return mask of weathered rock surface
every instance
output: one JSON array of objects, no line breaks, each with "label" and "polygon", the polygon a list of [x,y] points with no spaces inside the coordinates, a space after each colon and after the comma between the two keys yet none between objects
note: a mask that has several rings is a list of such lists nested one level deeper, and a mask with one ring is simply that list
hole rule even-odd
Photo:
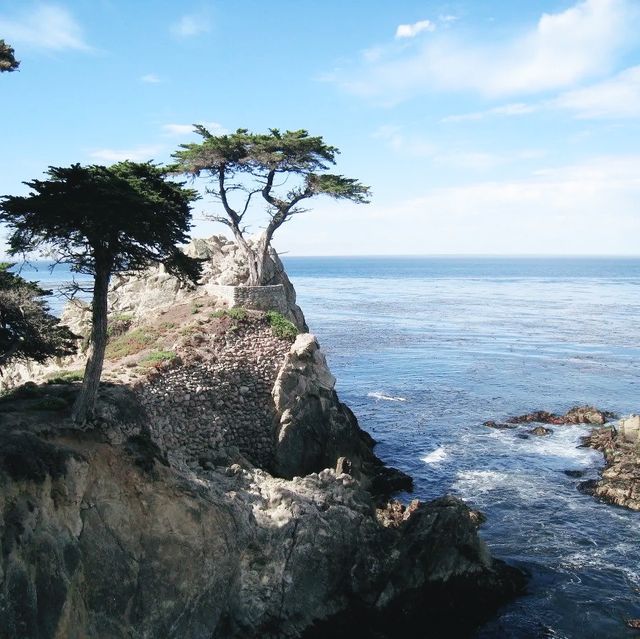
[{"label": "weathered rock surface", "polygon": [[589,424],[600,425],[604,424],[608,421],[615,418],[614,414],[606,411],[602,411],[596,408],[589,406],[580,406],[571,409],[563,415],[558,415],[544,411],[539,411],[511,418],[507,420],[507,424],[515,424],[538,423],[559,425],[576,424]]},{"label": "weathered rock surface", "polygon": [[[497,601],[521,588],[522,578],[491,558],[476,533],[477,519],[461,501],[451,498],[413,506],[409,515],[393,526],[382,526],[377,519],[371,496],[350,477],[328,470],[290,481],[273,477],[257,469],[247,471],[236,465],[198,474],[181,473],[158,459],[158,449],[140,439],[123,446],[108,445],[95,432],[46,437],[16,428],[3,434],[0,461],[0,527],[1,533],[0,636],[7,639],[101,638],[180,639],[299,637],[307,629],[347,610],[369,611],[373,619],[391,615],[404,623],[408,613],[432,608],[436,593],[464,584],[478,601]],[[470,603],[458,600],[464,610]]]},{"label": "weathered rock surface", "polygon": [[[195,239],[184,249],[188,255],[201,259],[203,268],[200,282],[197,288],[182,283],[170,274],[161,266],[153,268],[138,276],[115,277],[110,290],[110,310],[115,313],[131,313],[137,318],[148,316],[152,312],[160,308],[187,300],[195,294],[204,292],[215,297],[218,293],[218,286],[241,286],[246,284],[249,274],[244,255],[236,243],[221,236],[213,236],[207,239]],[[296,293],[276,252],[272,249],[270,253],[270,259],[265,268],[265,285],[283,285],[287,307],[282,313],[302,330],[307,329],[303,313],[296,303]]]},{"label": "weathered rock surface", "polygon": [[374,443],[370,436],[359,428],[356,418],[348,407],[340,402],[334,389],[335,379],[331,374],[315,337],[309,333],[298,335],[278,373],[272,392],[276,412],[275,453],[274,470],[278,475],[289,478],[299,475],[304,475],[322,468],[335,467],[340,458],[346,458],[349,462],[352,475],[358,478],[367,478],[367,484],[378,494],[388,494],[400,490],[410,490],[412,486],[411,478],[398,470],[385,467],[372,452]]},{"label": "weathered rock surface", "polygon": [[639,443],[640,417],[635,416],[620,420],[617,426],[596,429],[589,436],[584,439],[584,444],[603,452],[605,463],[605,468],[600,479],[582,483],[581,489],[608,503],[625,507],[634,510],[640,510],[640,448]]}]

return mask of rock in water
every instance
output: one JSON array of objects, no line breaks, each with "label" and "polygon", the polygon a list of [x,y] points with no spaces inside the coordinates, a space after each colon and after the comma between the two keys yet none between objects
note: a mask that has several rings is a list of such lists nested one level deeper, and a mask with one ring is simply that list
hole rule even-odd
[{"label": "rock in water", "polygon": [[585,444],[603,452],[605,461],[605,468],[600,479],[590,485],[591,494],[605,502],[628,508],[632,510],[640,511],[640,452],[638,440],[638,429],[640,429],[640,421],[636,415],[619,421],[618,427],[607,427],[596,429],[584,440]]}]

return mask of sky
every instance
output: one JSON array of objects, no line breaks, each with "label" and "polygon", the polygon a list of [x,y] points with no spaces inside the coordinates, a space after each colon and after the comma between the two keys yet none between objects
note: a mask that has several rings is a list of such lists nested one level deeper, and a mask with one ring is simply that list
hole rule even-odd
[{"label": "sky", "polygon": [[[67,0],[60,1],[0,0],[0,36],[14,47],[21,70],[0,75],[0,194],[26,194],[22,181],[40,178],[49,165],[108,164],[124,159],[167,162],[179,144],[197,140],[191,125],[201,123],[220,135],[241,127],[260,133],[270,128],[305,129],[341,150],[335,171],[370,185],[374,197],[368,206],[319,198],[277,232],[274,243],[278,251],[292,255],[476,254],[639,255],[640,223],[640,0],[473,0],[447,1],[230,0],[176,1],[152,0]],[[194,206],[195,237],[224,232],[226,228],[205,218],[218,212],[216,203],[205,197]],[[251,216],[256,232],[265,216],[259,207]]]}]

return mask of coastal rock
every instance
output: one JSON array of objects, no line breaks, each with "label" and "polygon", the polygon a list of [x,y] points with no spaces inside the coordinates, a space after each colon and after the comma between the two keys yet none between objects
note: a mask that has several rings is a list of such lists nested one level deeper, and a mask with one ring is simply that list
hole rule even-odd
[{"label": "coastal rock", "polygon": [[[215,639],[297,637],[317,625],[353,609],[377,621],[380,629],[389,618],[404,623],[413,611],[439,613],[438,598],[448,596],[452,587],[465,584],[474,601],[502,601],[522,588],[522,576],[492,560],[476,532],[477,522],[463,502],[449,497],[426,504],[411,504],[394,527],[379,524],[370,495],[349,477],[328,470],[290,481],[274,478],[259,469],[245,470],[238,465],[197,475],[178,471],[157,458],[157,451],[137,443],[135,449],[99,442],[91,432],[49,436],[46,440],[30,432],[16,430],[11,433],[16,445],[0,458],[0,528],[2,532],[0,603],[0,635],[6,639],[47,638],[144,639],[155,637],[170,639]],[[459,611],[468,609],[469,600],[458,598]],[[447,613],[453,622],[462,615],[453,614],[450,601]]]},{"label": "coastal rock", "polygon": [[528,431],[528,433],[537,436],[545,436],[549,435],[553,433],[553,429],[547,428],[543,426],[538,426]]},{"label": "coastal rock", "polygon": [[[202,274],[198,287],[183,283],[166,271],[163,266],[153,267],[138,275],[132,276],[115,276],[110,290],[109,303],[111,312],[117,314],[127,313],[137,318],[144,318],[154,311],[189,299],[204,292],[214,297],[218,295],[218,286],[242,286],[247,284],[249,273],[244,254],[237,244],[221,236],[213,236],[206,239],[194,239],[185,249],[185,253],[202,260]],[[296,302],[296,293],[275,250],[271,249],[269,254],[270,258],[265,267],[265,286],[282,285],[284,289],[285,304],[284,315],[301,330],[308,330],[303,314]]]},{"label": "coastal rock", "polygon": [[483,423],[483,425],[490,428],[502,430],[509,429],[513,429],[517,428],[517,424],[498,422],[492,420],[488,420]]},{"label": "coastal rock", "polygon": [[508,419],[506,423],[518,425],[518,424],[537,423],[558,425],[575,424],[585,424],[602,425],[611,419],[616,418],[614,414],[606,411],[602,411],[596,408],[589,406],[582,406],[573,408],[563,415],[559,415],[545,411],[537,411]]},{"label": "coastal rock", "polygon": [[640,416],[636,415],[632,415],[619,421],[617,427],[618,434],[624,441],[633,444],[637,444],[640,440]]},{"label": "coastal rock", "polygon": [[367,480],[369,486],[377,493],[384,495],[399,490],[411,490],[411,479],[405,474],[395,469],[385,467],[372,452],[373,440],[359,428],[357,420],[348,407],[340,402],[334,389],[335,379],[329,370],[324,356],[315,337],[310,334],[299,334],[278,373],[272,392],[276,415],[274,470],[280,476],[289,478],[305,475],[323,468],[334,468],[339,458],[346,457],[350,462],[351,474],[357,478]]},{"label": "coastal rock", "polygon": [[640,453],[635,435],[634,425],[637,420],[633,417],[621,421],[621,429],[607,427],[594,430],[584,441],[586,445],[603,452],[605,463],[605,468],[600,479],[591,483],[592,494],[597,498],[605,502],[628,508],[632,510],[640,511]]}]

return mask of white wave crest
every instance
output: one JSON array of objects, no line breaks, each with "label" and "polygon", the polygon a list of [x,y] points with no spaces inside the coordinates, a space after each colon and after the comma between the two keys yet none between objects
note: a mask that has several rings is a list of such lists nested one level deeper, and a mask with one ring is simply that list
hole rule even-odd
[{"label": "white wave crest", "polygon": [[366,396],[379,400],[401,402],[406,401],[406,398],[399,396],[393,396],[387,395],[379,391],[369,392]]},{"label": "white wave crest", "polygon": [[436,449],[430,453],[421,458],[422,461],[428,464],[433,464],[441,461],[448,457],[448,454],[444,447],[441,446]]}]

